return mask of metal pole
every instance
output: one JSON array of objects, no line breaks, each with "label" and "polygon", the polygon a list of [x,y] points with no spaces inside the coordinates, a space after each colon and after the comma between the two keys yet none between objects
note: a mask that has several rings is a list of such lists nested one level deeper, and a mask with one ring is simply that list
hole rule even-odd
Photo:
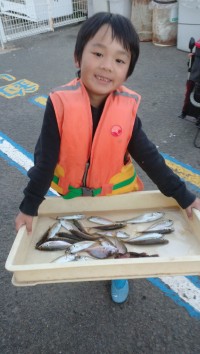
[{"label": "metal pole", "polygon": [[48,15],[50,28],[51,31],[54,31],[53,20],[53,9],[52,11],[53,7],[53,3],[52,0],[47,0]]},{"label": "metal pole", "polygon": [[1,15],[0,16],[0,40],[2,48],[3,49],[5,49],[4,43],[5,43],[7,42],[3,26]]}]

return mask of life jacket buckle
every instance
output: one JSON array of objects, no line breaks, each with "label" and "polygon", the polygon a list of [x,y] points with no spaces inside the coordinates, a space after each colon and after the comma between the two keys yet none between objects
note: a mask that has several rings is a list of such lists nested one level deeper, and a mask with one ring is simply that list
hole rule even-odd
[{"label": "life jacket buckle", "polygon": [[87,187],[83,187],[81,188],[82,190],[82,195],[85,196],[93,196],[93,189],[91,189]]}]

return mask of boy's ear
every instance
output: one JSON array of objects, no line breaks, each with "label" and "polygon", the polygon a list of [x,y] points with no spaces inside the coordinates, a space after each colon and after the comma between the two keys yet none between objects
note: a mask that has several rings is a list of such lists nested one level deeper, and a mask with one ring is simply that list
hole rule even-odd
[{"label": "boy's ear", "polygon": [[76,68],[80,68],[80,64],[76,56],[74,54],[74,60],[75,66]]}]

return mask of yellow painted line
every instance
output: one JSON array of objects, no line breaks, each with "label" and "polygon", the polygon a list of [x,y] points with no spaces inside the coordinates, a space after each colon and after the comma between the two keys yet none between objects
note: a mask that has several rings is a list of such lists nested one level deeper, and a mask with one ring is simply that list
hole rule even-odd
[{"label": "yellow painted line", "polygon": [[167,165],[181,178],[188,182],[189,182],[195,185],[200,188],[200,174],[198,174],[189,169],[177,164],[177,163],[171,161],[167,159],[165,159]]},{"label": "yellow painted line", "polygon": [[13,76],[9,74],[0,74],[0,79],[2,80],[9,81],[13,81],[17,79]]},{"label": "yellow painted line", "polygon": [[10,99],[14,98],[18,96],[24,96],[27,94],[29,94],[38,91],[39,87],[39,85],[26,79],[22,79],[16,82],[3,86],[0,87],[0,96],[4,97],[5,98]]},{"label": "yellow painted line", "polygon": [[30,102],[42,108],[45,108],[47,100],[47,96],[45,95],[39,95],[29,98],[29,102]]}]

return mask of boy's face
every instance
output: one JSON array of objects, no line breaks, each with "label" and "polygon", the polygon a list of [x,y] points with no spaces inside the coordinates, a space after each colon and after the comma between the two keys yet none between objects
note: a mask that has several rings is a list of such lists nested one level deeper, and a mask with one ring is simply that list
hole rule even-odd
[{"label": "boy's face", "polygon": [[129,51],[125,50],[121,43],[114,39],[112,39],[112,31],[110,27],[104,24],[99,30],[93,38],[88,41],[83,51],[81,62],[78,62],[75,57],[75,63],[77,68],[80,68],[81,72],[81,79],[87,90],[90,100],[92,106],[98,107],[109,94],[120,86],[126,79],[131,59],[131,54]]}]

